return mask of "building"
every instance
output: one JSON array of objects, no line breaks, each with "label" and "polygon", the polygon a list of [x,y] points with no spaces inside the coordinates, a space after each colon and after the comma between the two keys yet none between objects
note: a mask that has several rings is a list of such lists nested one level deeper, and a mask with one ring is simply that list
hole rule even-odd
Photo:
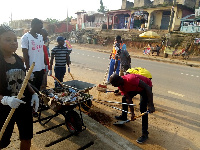
[{"label": "building", "polygon": [[110,19],[109,24],[111,23],[111,18],[108,18],[106,14],[105,13],[90,11],[87,12],[83,11],[78,11],[80,12],[76,12],[77,16],[77,19],[76,30],[83,29],[98,29],[102,28],[102,25],[106,25],[108,21],[108,19],[109,21]]},{"label": "building", "polygon": [[[181,22],[181,20],[180,19],[186,16],[194,13],[194,8],[196,5],[196,0],[153,0],[155,1],[147,0],[134,0],[134,6],[131,10],[131,14],[129,20],[133,19],[134,24],[132,28],[139,28],[141,23],[140,20],[141,16],[145,17],[146,21],[146,29],[148,29],[169,30],[170,31],[179,30]],[[126,0],[122,0],[122,6],[125,7],[127,3],[127,1]],[[131,21],[128,23],[130,23],[129,27],[131,28]]]}]

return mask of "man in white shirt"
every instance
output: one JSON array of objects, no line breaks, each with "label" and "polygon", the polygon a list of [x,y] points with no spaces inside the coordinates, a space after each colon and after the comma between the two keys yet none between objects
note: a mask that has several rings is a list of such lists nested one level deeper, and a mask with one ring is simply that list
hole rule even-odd
[{"label": "man in white shirt", "polygon": [[32,81],[29,82],[39,90],[42,83],[45,66],[45,62],[43,48],[43,39],[42,35],[38,34],[39,33],[43,27],[43,25],[42,21],[36,18],[34,18],[31,23],[31,30],[23,35],[21,39],[21,44],[23,55],[23,56],[25,60],[26,69],[28,70],[32,63],[35,62],[35,66],[33,70],[34,77]]},{"label": "man in white shirt", "polygon": [[[32,81],[29,81],[31,84],[39,90],[42,84],[45,66],[46,63],[45,62],[43,47],[43,39],[42,35],[38,34],[41,30],[43,27],[43,22],[40,20],[36,18],[34,18],[31,23],[31,30],[23,35],[21,39],[21,44],[23,55],[25,61],[26,69],[27,70],[29,69],[33,62],[35,62],[35,66],[33,70],[33,74],[34,76]],[[38,116],[38,113],[33,110],[33,116],[36,117]]]}]

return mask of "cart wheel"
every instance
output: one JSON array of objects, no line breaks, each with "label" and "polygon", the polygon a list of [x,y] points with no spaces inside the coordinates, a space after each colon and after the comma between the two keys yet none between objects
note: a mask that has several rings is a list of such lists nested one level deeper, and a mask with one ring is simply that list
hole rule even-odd
[{"label": "cart wheel", "polygon": [[66,126],[70,133],[72,133],[76,135],[78,135],[82,130],[82,122],[81,118],[80,118],[78,113],[72,110],[72,111],[67,112],[65,118],[65,122]]},{"label": "cart wheel", "polygon": [[86,100],[85,102],[81,103],[81,107],[86,111],[90,111],[88,110],[90,109],[92,105],[92,101],[90,100]]}]

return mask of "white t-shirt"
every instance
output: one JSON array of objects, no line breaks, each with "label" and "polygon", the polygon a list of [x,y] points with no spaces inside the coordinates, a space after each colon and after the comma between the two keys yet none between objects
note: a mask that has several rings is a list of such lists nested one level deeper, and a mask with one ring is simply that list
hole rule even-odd
[{"label": "white t-shirt", "polygon": [[38,35],[38,38],[34,38],[31,34],[27,32],[27,33],[24,34],[21,39],[21,47],[24,48],[28,49],[29,61],[29,65],[31,66],[33,62],[35,62],[35,66],[33,70],[33,72],[38,71],[42,71],[40,70],[45,69],[44,58],[43,44],[44,42],[43,43],[43,38],[40,34],[36,34]]}]

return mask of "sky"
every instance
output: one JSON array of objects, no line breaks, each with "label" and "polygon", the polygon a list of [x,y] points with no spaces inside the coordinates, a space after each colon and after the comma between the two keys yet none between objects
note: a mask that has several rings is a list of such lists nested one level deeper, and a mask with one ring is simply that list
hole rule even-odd
[{"label": "sky", "polygon": [[[90,11],[98,11],[96,10],[100,8],[100,0],[54,0],[56,1],[50,0],[1,0],[0,13],[0,24],[6,22],[8,23],[11,19],[11,13],[12,15],[12,20],[30,19],[37,18],[44,20],[48,18],[56,19],[59,20],[63,20],[67,18],[67,9],[69,18],[71,16],[76,18],[76,12],[81,10]],[[116,10],[121,9],[122,1],[123,0],[103,0],[103,4],[106,8],[107,9],[112,10]],[[129,0],[130,2],[134,2],[134,0]]]}]

